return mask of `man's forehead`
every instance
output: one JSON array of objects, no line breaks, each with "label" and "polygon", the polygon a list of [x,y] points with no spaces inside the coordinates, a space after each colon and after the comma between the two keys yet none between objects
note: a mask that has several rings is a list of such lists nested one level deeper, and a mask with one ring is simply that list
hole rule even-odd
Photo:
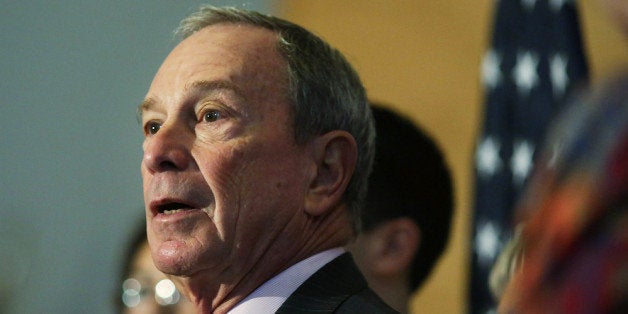
[{"label": "man's forehead", "polygon": [[248,99],[252,91],[261,95],[272,91],[284,94],[288,85],[287,62],[277,50],[277,37],[273,31],[263,28],[245,24],[223,23],[205,27],[182,41],[166,58],[155,76],[145,100],[138,106],[138,112],[141,118],[142,113],[158,109],[162,105],[163,101],[184,96],[197,91],[205,92],[218,90],[227,91],[243,99]]},{"label": "man's forehead", "polygon": [[242,23],[220,23],[207,26],[200,29],[181,41],[178,46],[184,46],[189,43],[196,44],[200,44],[210,46],[216,44],[226,47],[230,46],[235,47],[247,46],[266,47],[274,47],[279,39],[279,34],[269,29],[254,25]]},{"label": "man's forehead", "polygon": [[[278,37],[273,31],[256,26],[241,24],[227,24],[223,23],[206,27],[189,36],[176,46],[163,62],[155,78],[157,80],[160,72],[171,72],[167,77],[173,74],[183,75],[202,74],[194,80],[206,80],[218,73],[211,73],[216,71],[225,70],[233,71],[239,68],[256,72],[265,69],[259,67],[265,67],[269,70],[287,66],[287,62],[278,49]],[[171,84],[170,79],[166,84]]]}]

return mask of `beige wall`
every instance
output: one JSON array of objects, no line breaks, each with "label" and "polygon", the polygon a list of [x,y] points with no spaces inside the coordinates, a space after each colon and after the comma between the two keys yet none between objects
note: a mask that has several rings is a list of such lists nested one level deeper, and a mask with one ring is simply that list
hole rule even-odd
[{"label": "beige wall", "polygon": [[[280,16],[302,25],[316,33],[341,50],[358,70],[372,99],[388,103],[397,110],[408,115],[428,130],[437,140],[447,155],[455,179],[457,210],[450,246],[425,287],[413,300],[413,311],[417,313],[463,313],[465,306],[471,208],[473,147],[480,120],[482,97],[479,87],[479,71],[481,57],[486,45],[492,22],[492,1],[394,1],[278,0],[276,6]],[[584,32],[595,77],[610,73],[622,58],[626,65],[628,46],[593,1],[583,1]]]}]

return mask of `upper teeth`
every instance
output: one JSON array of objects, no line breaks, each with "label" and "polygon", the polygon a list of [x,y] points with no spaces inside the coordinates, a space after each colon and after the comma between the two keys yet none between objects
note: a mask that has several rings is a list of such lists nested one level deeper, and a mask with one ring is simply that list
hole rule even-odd
[{"label": "upper teeth", "polygon": [[175,209],[171,210],[164,210],[164,212],[162,213],[167,214],[172,214],[185,210],[183,209]]}]

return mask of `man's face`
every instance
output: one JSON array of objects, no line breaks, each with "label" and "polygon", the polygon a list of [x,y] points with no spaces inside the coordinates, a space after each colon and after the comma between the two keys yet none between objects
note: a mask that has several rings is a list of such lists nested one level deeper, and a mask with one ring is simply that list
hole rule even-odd
[{"label": "man's face", "polygon": [[297,146],[294,140],[287,89],[287,65],[276,49],[277,37],[271,31],[246,25],[221,24],[203,28],[180,43],[165,60],[155,77],[144,102],[140,107],[145,134],[142,169],[148,236],[154,261],[159,269],[173,275],[188,276],[201,272],[216,274],[251,268],[282,231],[298,226],[307,187],[307,145]]}]

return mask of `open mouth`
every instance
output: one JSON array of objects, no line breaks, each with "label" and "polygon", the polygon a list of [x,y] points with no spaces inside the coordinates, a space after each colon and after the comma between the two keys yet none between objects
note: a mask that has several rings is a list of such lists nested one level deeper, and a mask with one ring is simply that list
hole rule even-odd
[{"label": "open mouth", "polygon": [[176,213],[188,210],[192,210],[193,208],[189,205],[182,203],[175,202],[171,203],[167,203],[157,206],[157,209],[158,213],[167,215]]}]

